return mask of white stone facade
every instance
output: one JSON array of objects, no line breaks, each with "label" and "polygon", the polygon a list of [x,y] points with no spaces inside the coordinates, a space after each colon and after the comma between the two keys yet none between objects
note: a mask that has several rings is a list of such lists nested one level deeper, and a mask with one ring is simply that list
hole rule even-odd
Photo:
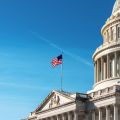
[{"label": "white stone facade", "polygon": [[94,66],[94,83],[93,90],[87,92],[87,94],[74,93],[70,93],[62,91],[55,91],[51,92],[39,107],[33,112],[24,120],[120,120],[120,0],[116,0],[113,10],[111,15],[106,22],[101,31],[101,33],[103,37],[103,44],[98,48],[96,50],[93,56]]}]

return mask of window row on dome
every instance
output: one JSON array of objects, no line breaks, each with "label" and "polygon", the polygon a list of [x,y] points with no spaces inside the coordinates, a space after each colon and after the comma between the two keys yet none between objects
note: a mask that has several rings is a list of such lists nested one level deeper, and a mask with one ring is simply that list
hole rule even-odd
[{"label": "window row on dome", "polygon": [[104,31],[103,35],[104,43],[109,42],[115,41],[119,41],[120,39],[120,24],[118,25],[117,25],[110,27],[106,30]]}]

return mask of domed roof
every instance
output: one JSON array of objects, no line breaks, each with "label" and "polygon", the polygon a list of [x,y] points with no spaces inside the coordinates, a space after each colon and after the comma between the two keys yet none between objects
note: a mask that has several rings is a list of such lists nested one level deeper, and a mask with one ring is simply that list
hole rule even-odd
[{"label": "domed roof", "polygon": [[115,4],[114,5],[112,13],[113,15],[118,13],[119,11],[120,13],[120,0],[116,0]]}]

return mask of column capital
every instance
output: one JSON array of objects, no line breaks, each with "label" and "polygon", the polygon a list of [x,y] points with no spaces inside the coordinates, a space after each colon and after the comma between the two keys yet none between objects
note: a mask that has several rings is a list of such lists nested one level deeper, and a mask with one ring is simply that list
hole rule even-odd
[{"label": "column capital", "polygon": [[110,105],[106,105],[105,107],[106,109],[110,108]]},{"label": "column capital", "polygon": [[98,107],[98,110],[102,110],[104,108],[102,107]]},{"label": "column capital", "polygon": [[72,112],[77,113],[79,112],[79,110],[75,110]]},{"label": "column capital", "polygon": [[113,108],[114,106],[118,106],[118,104],[114,103],[112,104]]},{"label": "column capital", "polygon": [[51,115],[50,120],[54,120],[54,116],[52,116]]},{"label": "column capital", "polygon": [[71,116],[72,111],[70,111],[66,113],[68,114],[66,115]]}]

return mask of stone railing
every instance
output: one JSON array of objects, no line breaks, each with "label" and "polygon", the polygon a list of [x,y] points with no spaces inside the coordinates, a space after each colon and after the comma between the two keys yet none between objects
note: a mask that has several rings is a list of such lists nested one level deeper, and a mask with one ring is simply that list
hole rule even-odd
[{"label": "stone railing", "polygon": [[115,86],[108,87],[104,89],[99,90],[91,93],[88,95],[91,99],[95,99],[99,97],[108,95],[118,92],[116,93],[120,93],[120,86],[118,85],[113,85]]}]

